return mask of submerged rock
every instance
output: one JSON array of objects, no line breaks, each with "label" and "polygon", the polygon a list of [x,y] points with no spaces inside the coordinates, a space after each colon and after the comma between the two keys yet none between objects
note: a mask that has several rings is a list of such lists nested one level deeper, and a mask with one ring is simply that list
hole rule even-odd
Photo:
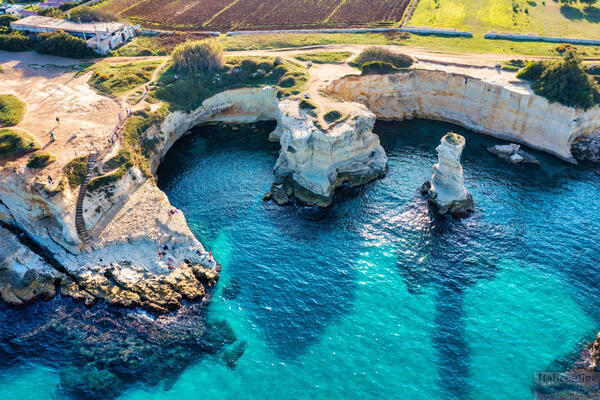
[{"label": "submerged rock", "polygon": [[460,158],[466,142],[464,137],[454,133],[450,132],[442,138],[441,143],[436,149],[438,154],[438,162],[433,167],[434,173],[430,181],[426,182],[422,187],[421,192],[428,197],[428,201],[434,206],[439,214],[449,214],[455,217],[464,217],[469,215],[474,210],[472,197],[465,187],[462,165],[460,163]]},{"label": "submerged rock", "polygon": [[513,143],[505,145],[497,145],[490,147],[486,148],[487,151],[497,156],[501,159],[505,161],[509,162],[513,164],[524,164],[539,165],[539,161],[534,157],[530,154],[522,150],[521,149],[520,145]]}]

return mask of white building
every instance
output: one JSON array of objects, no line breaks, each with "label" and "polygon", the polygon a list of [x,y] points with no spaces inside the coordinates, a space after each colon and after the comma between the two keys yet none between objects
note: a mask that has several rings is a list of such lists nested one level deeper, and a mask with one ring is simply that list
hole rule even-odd
[{"label": "white building", "polygon": [[106,54],[136,35],[135,33],[139,26],[134,26],[118,22],[98,23],[77,23],[70,21],[40,16],[35,15],[27,17],[11,23],[11,28],[37,40],[39,33],[49,33],[61,30],[85,40],[88,46],[100,54]]},{"label": "white building", "polygon": [[8,4],[0,4],[0,15],[8,14],[11,15],[20,16],[22,11],[26,8],[22,5]]}]

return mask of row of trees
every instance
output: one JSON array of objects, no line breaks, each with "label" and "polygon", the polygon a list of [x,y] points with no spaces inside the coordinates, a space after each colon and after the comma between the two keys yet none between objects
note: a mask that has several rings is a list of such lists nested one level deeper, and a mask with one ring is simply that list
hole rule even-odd
[{"label": "row of trees", "polygon": [[13,52],[22,51],[34,50],[41,54],[45,54],[73,58],[86,58],[95,56],[95,52],[89,48],[83,39],[74,36],[62,31],[57,31],[52,33],[40,34],[39,41],[34,41],[28,37],[15,32],[7,34],[0,34],[0,50],[13,51]]}]

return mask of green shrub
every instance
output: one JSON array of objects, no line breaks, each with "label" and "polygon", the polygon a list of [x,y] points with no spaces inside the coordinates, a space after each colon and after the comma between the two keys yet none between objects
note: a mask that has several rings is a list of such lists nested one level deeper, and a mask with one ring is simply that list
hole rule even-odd
[{"label": "green shrub", "polygon": [[10,28],[10,23],[15,21],[19,20],[19,18],[13,15],[7,14],[3,15],[0,15],[0,27],[3,27]]},{"label": "green shrub", "polygon": [[281,79],[278,83],[279,86],[283,88],[288,88],[293,87],[296,83],[296,81],[294,77],[292,76],[285,76],[281,78]]},{"label": "green shrub", "polygon": [[398,69],[394,67],[395,66],[388,62],[376,61],[370,61],[362,64],[361,69],[363,75],[374,74],[378,74],[382,75],[396,72]]},{"label": "green shrub", "polygon": [[[283,65],[276,66],[271,70],[263,70],[250,74],[242,71],[242,64],[247,57],[227,57],[227,64],[222,71],[204,71],[184,72],[176,71],[174,67],[166,68],[153,89],[150,93],[149,99],[159,100],[168,103],[171,109],[190,111],[200,106],[205,99],[225,90],[246,87],[259,87],[267,85],[277,88],[279,96],[296,95],[302,92],[305,84],[309,80],[306,68],[299,64],[285,60]],[[274,65],[273,58],[265,57],[252,57],[259,67],[264,61]],[[288,87],[283,87],[280,82],[286,85],[293,84]],[[178,79],[173,79],[176,74]]]},{"label": "green shrub", "polygon": [[600,104],[600,88],[593,78],[587,74],[585,68],[580,59],[573,51],[566,51],[562,59],[547,63],[541,63],[524,73],[531,65],[527,67],[517,76],[532,81],[531,86],[535,93],[546,98],[552,102],[558,102],[566,106],[587,109],[597,104]]},{"label": "green shrub", "polygon": [[517,78],[525,80],[532,82],[540,78],[542,74],[546,67],[546,62],[542,61],[534,61],[536,62],[531,62],[522,70],[517,74]]},{"label": "green shrub", "polygon": [[19,100],[16,96],[12,95],[0,95],[0,127],[4,127],[17,125],[22,119],[25,111],[25,104]]},{"label": "green shrub", "polygon": [[172,53],[173,66],[176,71],[184,71],[191,72],[200,70],[215,71],[219,71],[223,69],[224,65],[224,61],[223,50],[219,42],[213,39],[198,41],[189,41],[181,44],[175,47]]},{"label": "green shrub", "polygon": [[317,106],[312,102],[306,99],[302,99],[299,104],[300,109],[309,110],[313,110],[317,108]]},{"label": "green shrub", "polygon": [[414,59],[407,55],[393,52],[383,47],[372,46],[365,49],[353,60],[351,64],[358,67],[362,67],[362,65],[368,62],[376,61],[388,63],[397,68],[408,68],[414,63]]},{"label": "green shrub", "polygon": [[340,112],[336,110],[330,110],[332,111],[328,111],[323,117],[326,122],[331,123],[336,121],[340,119],[342,116]]},{"label": "green shrub", "polygon": [[69,183],[73,187],[77,187],[82,183],[88,172],[87,161],[87,157],[81,156],[73,159],[67,163],[63,169]]},{"label": "green shrub", "polygon": [[51,8],[40,9],[38,12],[39,15],[42,16],[54,18],[59,18],[63,17],[64,13],[60,9],[55,7],[51,7]]},{"label": "green shrub", "polygon": [[106,187],[120,180],[124,176],[127,171],[127,168],[120,168],[116,170],[116,171],[99,176],[92,179],[90,181],[88,184],[88,192],[94,192],[98,190]]},{"label": "green shrub", "polygon": [[97,8],[93,8],[85,6],[82,6],[71,11],[70,14],[71,20],[76,21],[80,20],[82,22],[108,22],[117,21],[118,17],[114,14],[110,12]]},{"label": "green shrub", "polygon": [[35,169],[42,168],[48,165],[56,160],[55,156],[45,151],[38,151],[32,155],[29,159],[27,163],[27,167],[31,169]]},{"label": "green shrub", "polygon": [[46,54],[72,58],[83,58],[95,56],[95,53],[92,49],[88,47],[83,39],[74,36],[60,30],[50,33],[39,35],[40,41],[36,44],[35,49],[39,54]]},{"label": "green shrub", "polygon": [[80,4],[76,2],[68,2],[62,4],[58,7],[61,11],[65,11],[65,12],[78,6]]},{"label": "green shrub", "polygon": [[40,148],[35,139],[28,134],[24,132],[7,129],[0,129],[0,157],[20,154],[26,152],[38,150]]},{"label": "green shrub", "polygon": [[33,41],[28,37],[18,33],[13,32],[9,34],[0,34],[0,50],[11,51],[11,52],[26,51],[33,49]]}]

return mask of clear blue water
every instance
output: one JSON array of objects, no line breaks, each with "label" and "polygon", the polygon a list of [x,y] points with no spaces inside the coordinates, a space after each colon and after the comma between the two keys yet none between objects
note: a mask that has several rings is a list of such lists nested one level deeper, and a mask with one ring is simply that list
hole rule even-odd
[{"label": "clear blue water", "polygon": [[[119,399],[136,400],[165,399],[461,399],[531,399],[531,382],[534,371],[567,370],[582,348],[600,329],[600,249],[600,176],[595,165],[572,166],[546,155],[535,153],[543,165],[538,169],[505,164],[487,153],[484,147],[500,142],[441,122],[416,121],[398,123],[378,122],[375,128],[389,157],[389,175],[362,188],[341,193],[328,210],[298,209],[261,201],[271,182],[279,145],[266,142],[270,123],[235,131],[221,127],[202,127],[178,142],[168,154],[159,172],[159,184],[175,206],[183,210],[193,231],[223,266],[221,278],[206,315],[209,321],[225,320],[247,347],[234,369],[227,366],[219,352],[199,357],[168,384],[149,386],[138,382],[121,393]],[[463,158],[466,185],[476,201],[476,213],[467,219],[434,218],[417,190],[430,176],[437,143],[448,130],[454,130],[468,138]],[[4,400],[55,398],[61,367],[23,358],[0,370],[0,398]]]}]

